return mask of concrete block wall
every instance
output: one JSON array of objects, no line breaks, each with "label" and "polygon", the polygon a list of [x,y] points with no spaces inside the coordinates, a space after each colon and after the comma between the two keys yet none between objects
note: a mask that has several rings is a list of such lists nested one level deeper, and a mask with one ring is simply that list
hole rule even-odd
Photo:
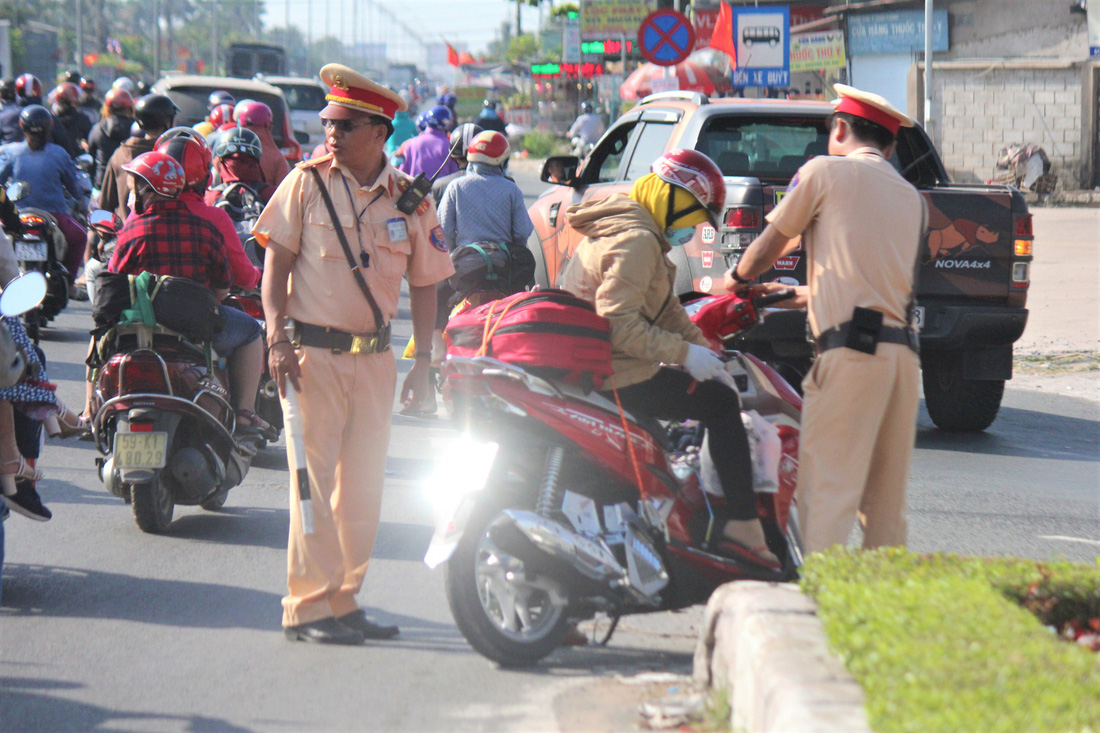
[{"label": "concrete block wall", "polygon": [[1012,143],[1033,143],[1042,147],[1050,158],[1062,188],[1076,188],[1081,175],[1084,156],[1082,130],[1082,72],[1077,64],[1014,67],[1010,62],[991,60],[987,66],[979,64],[934,64],[932,80],[933,120],[933,138],[951,178],[959,182],[983,182],[993,177],[998,151]]}]

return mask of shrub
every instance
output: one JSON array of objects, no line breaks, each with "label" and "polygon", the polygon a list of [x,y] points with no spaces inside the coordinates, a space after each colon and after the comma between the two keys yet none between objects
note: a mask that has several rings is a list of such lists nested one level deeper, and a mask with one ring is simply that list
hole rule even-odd
[{"label": "shrub", "polygon": [[531,131],[524,134],[520,140],[519,148],[527,150],[530,156],[534,158],[543,158],[561,151],[564,147],[564,143],[557,137],[551,133],[542,131]]},{"label": "shrub", "polygon": [[1100,657],[1084,648],[1062,641],[1046,625],[1058,626],[1070,618],[1091,618],[1100,613],[1100,567],[1010,559],[983,559],[942,555],[922,556],[895,549],[862,553],[837,549],[808,558],[802,586],[816,600],[830,644],[865,691],[870,722],[875,731],[1059,731],[1100,730]]}]

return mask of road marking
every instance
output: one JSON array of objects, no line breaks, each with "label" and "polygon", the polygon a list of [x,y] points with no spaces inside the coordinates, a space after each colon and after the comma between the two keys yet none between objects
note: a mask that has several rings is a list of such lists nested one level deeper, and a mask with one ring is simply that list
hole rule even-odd
[{"label": "road marking", "polygon": [[1056,535],[1040,535],[1039,538],[1042,539],[1062,541],[1079,543],[1091,545],[1100,546],[1100,541],[1092,540],[1080,538]]}]

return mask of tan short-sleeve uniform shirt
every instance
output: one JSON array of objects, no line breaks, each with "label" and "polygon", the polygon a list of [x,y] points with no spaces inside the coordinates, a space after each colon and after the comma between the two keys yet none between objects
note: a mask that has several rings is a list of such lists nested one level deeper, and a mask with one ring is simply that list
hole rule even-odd
[{"label": "tan short-sleeve uniform shirt", "polygon": [[282,182],[252,229],[261,245],[273,242],[296,254],[290,277],[287,315],[297,321],[353,333],[370,333],[378,330],[368,303],[355,281],[327,209],[308,166],[316,165],[331,197],[342,228],[354,255],[361,260],[365,252],[369,264],[362,272],[387,322],[396,316],[402,276],[406,276],[411,286],[430,286],[454,273],[434,206],[428,197],[414,215],[401,214],[395,204],[410,179],[387,163],[372,186],[362,186],[333,159],[327,157],[295,167]]},{"label": "tan short-sleeve uniform shirt", "polygon": [[855,306],[882,311],[886,325],[905,326],[907,309],[912,294],[914,266],[924,226],[924,204],[920,195],[874,147],[864,147],[846,156],[818,156],[804,164],[798,173],[796,183],[766,219],[788,238],[801,234],[808,258],[809,320],[814,336],[851,319]]}]

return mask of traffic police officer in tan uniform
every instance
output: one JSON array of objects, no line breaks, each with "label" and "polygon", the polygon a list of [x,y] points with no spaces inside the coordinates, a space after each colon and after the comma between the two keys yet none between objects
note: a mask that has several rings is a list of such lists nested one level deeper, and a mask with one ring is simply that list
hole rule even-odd
[{"label": "traffic police officer in tan uniform", "polygon": [[[266,250],[262,291],[268,331],[270,369],[283,394],[284,411],[300,409],[308,480],[308,502],[291,500],[287,595],[283,600],[283,625],[287,639],[346,644],[394,637],[399,629],[370,621],[355,601],[366,573],[378,526],[396,378],[396,362],[389,344],[389,321],[396,315],[402,277],[408,280],[415,343],[430,345],[436,305],[435,284],[453,273],[433,203],[426,197],[410,215],[403,214],[396,205],[411,180],[390,166],[383,151],[396,113],[408,107],[398,95],[345,66],[331,63],[320,70],[329,103],[321,112],[329,154],[300,163],[280,185],[252,230]],[[429,393],[430,349],[416,351],[414,364],[402,385],[402,401],[414,409]],[[361,273],[381,315],[381,323],[355,275]],[[346,254],[329,210],[330,203],[349,250]]]},{"label": "traffic police officer in tan uniform", "polygon": [[880,96],[838,84],[839,99],[831,120],[828,156],[815,157],[799,169],[795,185],[768,216],[769,225],[726,276],[726,288],[740,293],[752,279],[766,271],[799,234],[808,257],[808,288],[801,288],[794,305],[805,305],[818,356],[805,381],[798,491],[806,551],[814,552],[845,544],[857,514],[864,529],[864,548],[904,545],[907,537],[906,490],[918,409],[920,370],[916,333],[909,327],[916,259],[926,223],[922,197],[889,163],[898,129],[914,123]]}]

